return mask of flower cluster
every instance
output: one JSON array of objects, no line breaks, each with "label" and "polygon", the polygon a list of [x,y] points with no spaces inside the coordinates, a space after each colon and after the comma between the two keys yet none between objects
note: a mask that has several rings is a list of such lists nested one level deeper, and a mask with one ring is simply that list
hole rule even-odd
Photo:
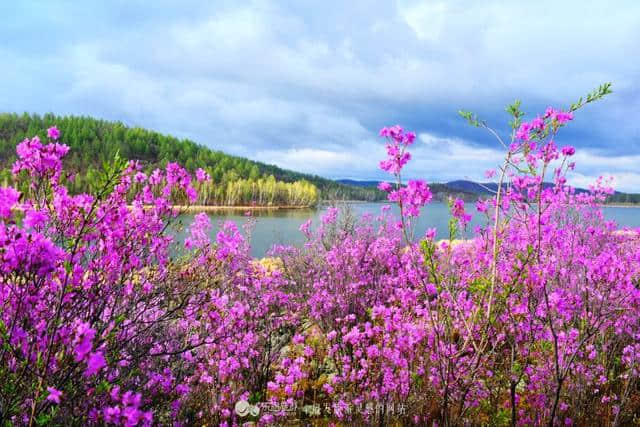
[{"label": "flower cluster", "polygon": [[403,211],[403,215],[409,217],[417,217],[420,213],[420,209],[432,200],[432,194],[429,188],[425,182],[420,180],[409,180],[406,186],[399,189],[391,191],[388,196],[388,200],[402,204]]},{"label": "flower cluster", "polygon": [[[269,389],[271,401],[330,404],[333,416],[347,423],[385,423],[464,425],[474,423],[526,425],[580,425],[596,423],[606,416],[619,425],[631,420],[636,409],[638,358],[634,356],[640,334],[640,292],[636,286],[640,277],[640,237],[636,231],[617,233],[612,223],[605,220],[598,205],[611,190],[600,180],[589,193],[577,193],[566,184],[565,172],[574,166],[563,161],[575,152],[572,146],[559,150],[553,142],[557,129],[547,128],[546,120],[564,123],[573,116],[552,110],[529,127],[549,133],[526,147],[520,144],[508,154],[511,166],[523,162],[535,169],[515,168],[505,174],[510,181],[495,198],[478,201],[477,210],[491,219],[472,239],[461,243],[435,243],[433,228],[422,242],[405,242],[392,217],[364,220],[354,229],[344,229],[329,246],[319,230],[302,249],[285,249],[279,253],[288,275],[308,298],[308,328],[288,346],[286,358],[296,364],[283,363]],[[471,219],[460,199],[451,203],[452,216],[463,225]],[[423,187],[381,184],[398,204],[406,203],[400,190]],[[407,416],[375,408],[399,401],[408,406]],[[557,185],[545,184],[547,171]]]},{"label": "flower cluster", "polygon": [[426,183],[421,180],[409,180],[406,186],[401,186],[401,170],[412,157],[406,149],[415,142],[416,135],[412,132],[406,132],[398,125],[383,128],[379,135],[387,139],[386,148],[387,154],[387,158],[379,163],[381,169],[394,175],[397,181],[396,190],[390,183],[382,182],[378,185],[379,189],[388,193],[388,200],[399,204],[402,218],[419,217],[421,208],[431,201],[432,197],[432,193]]},{"label": "flower cluster", "polygon": [[[631,424],[640,410],[638,384],[640,337],[640,234],[632,229],[621,232],[603,216],[599,205],[612,190],[602,178],[587,193],[574,191],[566,182],[575,148],[555,146],[558,131],[573,115],[553,109],[518,128],[507,154],[496,196],[475,204],[489,220],[467,241],[435,241],[436,229],[429,229],[422,240],[407,239],[408,223],[433,196],[424,182],[399,179],[415,135],[393,126],[380,132],[389,142],[383,169],[392,172],[399,182],[380,186],[403,212],[400,223],[386,208],[379,216],[353,219],[330,207],[315,228],[309,221],[299,228],[308,240],[302,247],[275,246],[269,259],[252,260],[247,240],[236,224],[224,222],[211,240],[211,223],[204,213],[195,216],[183,245],[166,231],[177,225],[173,198],[194,193],[191,175],[172,162],[165,169],[145,170],[135,161],[104,168],[103,187],[94,194],[71,195],[62,183],[62,158],[67,151],[55,127],[49,130],[50,145],[31,139],[21,143],[15,169],[18,187],[0,187],[0,382],[0,417],[15,425],[45,424],[112,425],[240,425],[247,421],[265,425],[322,416],[327,423],[397,425],[594,425],[605,419],[615,425]],[[452,223],[466,225],[470,218],[461,199],[451,202]],[[240,399],[277,409],[249,414],[233,410]],[[290,408],[322,408],[321,413],[286,411]],[[32,186],[23,180],[29,175],[47,178]]]},{"label": "flower cluster", "polygon": [[[2,402],[0,417],[17,426],[37,423],[138,425],[194,423],[197,419],[215,420],[219,423],[234,422],[230,409],[238,398],[266,389],[266,378],[258,381],[250,374],[273,363],[274,334],[288,325],[296,325],[298,312],[281,275],[255,264],[249,255],[249,246],[232,222],[224,225],[213,242],[209,241],[210,222],[205,214],[196,215],[184,245],[188,248],[185,257],[167,230],[173,229],[179,212],[172,207],[174,195],[195,200],[194,182],[186,170],[172,162],[164,169],[143,171],[140,163],[118,161],[104,169],[96,194],[71,195],[63,183],[63,158],[69,147],[56,142],[44,144],[36,137],[18,144],[18,159],[14,167],[17,188],[25,189],[24,194],[11,187],[0,188],[0,315],[0,394]],[[55,127],[47,132],[52,141],[61,136]],[[204,395],[211,396],[214,390],[215,401],[200,399]]]},{"label": "flower cluster", "polygon": [[411,158],[410,153],[405,149],[409,146],[412,145],[415,140],[416,135],[412,132],[405,132],[399,125],[383,128],[380,132],[380,136],[387,138],[386,150],[388,158],[380,162],[380,168],[394,175],[399,174],[403,168]]}]

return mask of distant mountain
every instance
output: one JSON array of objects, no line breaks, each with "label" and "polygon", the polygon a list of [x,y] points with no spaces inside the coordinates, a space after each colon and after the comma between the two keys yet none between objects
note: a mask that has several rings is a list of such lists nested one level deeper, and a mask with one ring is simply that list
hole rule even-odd
[{"label": "distant mountain", "polygon": [[445,183],[444,185],[453,190],[467,192],[478,195],[488,195],[492,193],[497,190],[497,184],[493,183],[482,183],[482,184],[471,181],[465,180],[456,180]]},{"label": "distant mountain", "polygon": [[[494,182],[477,183],[477,182],[466,180],[456,180],[445,183],[445,185],[453,190],[464,191],[479,195],[491,195],[497,193],[498,184]],[[554,185],[553,183],[545,182],[543,187],[548,188]],[[576,188],[576,192],[581,193],[589,191],[581,188]]]},{"label": "distant mountain", "polygon": [[[468,180],[454,180],[443,184],[439,183],[430,183],[429,185],[437,200],[446,200],[449,196],[454,197],[459,197],[465,200],[475,200],[479,198],[493,195],[497,190],[499,184],[491,182],[480,183]],[[632,193],[616,192],[608,198],[607,203],[625,203],[636,204],[640,203],[640,194]],[[368,180],[341,179],[336,181],[342,184],[357,187],[361,187],[368,188],[375,187],[382,181]],[[576,188],[576,193],[582,193],[589,191],[582,188]],[[543,185],[547,188],[554,185],[548,182]]]}]

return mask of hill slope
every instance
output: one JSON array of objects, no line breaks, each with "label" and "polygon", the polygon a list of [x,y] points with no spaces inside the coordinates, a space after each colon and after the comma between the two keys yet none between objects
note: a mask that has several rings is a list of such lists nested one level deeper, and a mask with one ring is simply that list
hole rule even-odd
[{"label": "hill slope", "polygon": [[[434,183],[429,183],[430,189],[434,196],[434,200],[445,201],[451,197],[460,198],[466,201],[475,201],[478,197],[478,193],[461,188],[449,187],[448,184]],[[365,188],[376,188],[381,181],[371,180],[338,179],[337,182],[347,185]]]},{"label": "hill slope", "polygon": [[55,125],[60,129],[62,136],[61,140],[72,148],[66,163],[68,168],[78,173],[77,190],[82,190],[83,182],[93,169],[99,168],[105,161],[110,161],[117,151],[123,158],[140,160],[149,167],[163,166],[168,162],[178,162],[192,172],[199,167],[207,170],[216,184],[223,187],[240,180],[253,181],[273,179],[287,183],[306,181],[317,187],[320,192],[320,198],[327,199],[381,200],[385,195],[373,188],[362,188],[346,185],[321,177],[287,170],[271,165],[228,154],[211,149],[187,139],[181,139],[140,128],[127,126],[120,122],[114,122],[82,116],[57,116],[51,113],[46,115],[1,113],[0,118],[0,167],[5,169],[15,161],[15,146],[25,138],[39,135],[44,138],[47,127]]}]

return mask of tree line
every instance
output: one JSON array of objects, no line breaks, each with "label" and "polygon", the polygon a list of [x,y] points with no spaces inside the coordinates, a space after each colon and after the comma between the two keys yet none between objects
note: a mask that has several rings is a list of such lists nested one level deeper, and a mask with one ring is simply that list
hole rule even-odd
[{"label": "tree line", "polygon": [[147,169],[164,166],[169,162],[178,162],[191,172],[201,167],[211,176],[213,183],[205,192],[204,203],[231,205],[258,204],[279,204],[294,205],[314,203],[321,199],[358,200],[375,201],[385,198],[383,193],[374,188],[362,188],[338,183],[322,177],[295,172],[211,149],[187,139],[181,139],[137,127],[130,127],[121,122],[108,121],[85,116],[59,116],[49,113],[43,115],[29,114],[1,113],[0,121],[0,182],[8,182],[10,175],[9,169],[15,158],[15,148],[18,143],[28,137],[39,135],[44,141],[46,128],[56,125],[62,133],[61,140],[71,148],[69,155],[65,160],[65,167],[76,175],[69,187],[73,192],[85,192],[89,190],[103,164],[112,161],[117,152],[122,158],[140,160]]}]

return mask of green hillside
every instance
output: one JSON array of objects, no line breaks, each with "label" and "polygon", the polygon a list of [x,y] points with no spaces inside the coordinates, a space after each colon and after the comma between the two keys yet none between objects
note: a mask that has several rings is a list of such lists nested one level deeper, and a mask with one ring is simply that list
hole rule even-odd
[{"label": "green hillside", "polygon": [[345,185],[317,176],[299,173],[214,150],[187,139],[181,139],[136,127],[129,127],[122,123],[103,120],[82,116],[67,116],[4,113],[0,115],[0,165],[3,181],[8,177],[8,169],[15,159],[15,146],[26,137],[39,135],[44,138],[47,127],[56,125],[62,133],[61,140],[72,148],[66,160],[66,166],[77,174],[75,180],[71,185],[73,191],[85,191],[96,172],[105,161],[111,161],[118,151],[123,158],[140,160],[149,168],[163,166],[172,161],[179,163],[192,172],[201,167],[211,175],[214,185],[205,192],[203,203],[208,204],[238,205],[255,204],[314,204],[313,200],[379,200],[384,198],[384,194],[375,188],[367,188]]}]

